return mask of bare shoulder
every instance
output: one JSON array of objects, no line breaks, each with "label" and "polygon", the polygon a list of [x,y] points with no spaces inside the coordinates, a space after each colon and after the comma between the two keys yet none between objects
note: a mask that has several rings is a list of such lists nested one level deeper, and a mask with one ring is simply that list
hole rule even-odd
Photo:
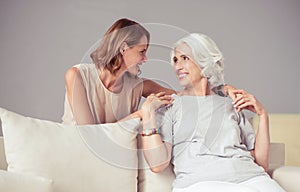
[{"label": "bare shoulder", "polygon": [[73,89],[71,88],[75,86],[75,82],[77,86],[82,84],[82,79],[81,74],[78,68],[74,67],[71,68],[66,71],[65,77],[65,81],[67,88]]},{"label": "bare shoulder", "polygon": [[68,82],[73,81],[77,75],[79,70],[77,69],[79,68],[73,67],[69,69],[68,69],[65,74],[65,80]]}]

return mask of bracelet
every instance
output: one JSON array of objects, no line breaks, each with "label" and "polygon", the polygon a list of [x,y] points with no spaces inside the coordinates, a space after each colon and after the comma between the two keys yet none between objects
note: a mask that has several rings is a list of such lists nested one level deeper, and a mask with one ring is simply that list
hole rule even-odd
[{"label": "bracelet", "polygon": [[144,130],[140,133],[142,137],[143,136],[150,136],[156,134],[160,134],[161,132],[161,128],[154,128],[152,129],[148,129]]}]

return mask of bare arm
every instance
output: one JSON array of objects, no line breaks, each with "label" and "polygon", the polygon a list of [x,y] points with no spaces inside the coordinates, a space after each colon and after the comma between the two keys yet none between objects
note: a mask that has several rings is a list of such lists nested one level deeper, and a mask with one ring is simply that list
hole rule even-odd
[{"label": "bare arm", "polygon": [[164,93],[168,95],[175,94],[176,94],[176,91],[173,90],[162,86],[155,82],[151,80],[147,79],[143,79],[143,91],[142,96],[144,97],[148,97],[151,93],[156,94],[162,92],[166,92]]},{"label": "bare arm", "polygon": [[263,112],[263,113],[259,115],[259,120],[258,131],[256,137],[255,147],[254,152],[254,156],[256,163],[264,167],[265,171],[269,170],[268,169],[269,161],[269,146],[270,142],[269,129],[269,125],[268,114],[267,112]]},{"label": "bare arm", "polygon": [[77,68],[73,67],[66,72],[65,77],[67,96],[73,115],[75,120],[78,125],[89,124],[95,124],[95,121],[90,110],[87,99],[85,87],[84,87],[81,75]]},{"label": "bare arm", "polygon": [[268,113],[261,103],[252,95],[242,90],[235,90],[234,93],[239,95],[236,98],[233,103],[235,108],[239,111],[243,109],[247,109],[251,111],[256,113],[259,117],[258,131],[257,132],[256,136],[254,150],[250,153],[252,154],[254,158],[256,163],[261,166],[267,171],[268,170],[269,158],[269,147],[270,141],[269,130],[269,126]]},{"label": "bare arm", "polygon": [[[142,136],[142,147],[145,158],[148,164],[153,172],[159,172],[164,170],[169,165],[171,157],[171,148],[172,148],[171,144],[163,142],[159,134],[154,134],[149,136]],[[163,93],[160,93],[156,95],[153,94],[148,97],[142,106],[143,126],[143,130],[147,130],[157,128],[156,121],[156,115],[155,110],[161,106],[170,103],[172,100],[165,98]]]}]

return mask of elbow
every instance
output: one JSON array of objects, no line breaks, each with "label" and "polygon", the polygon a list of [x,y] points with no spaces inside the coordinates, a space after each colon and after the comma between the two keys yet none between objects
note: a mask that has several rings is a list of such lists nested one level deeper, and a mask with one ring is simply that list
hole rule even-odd
[{"label": "elbow", "polygon": [[152,167],[150,168],[152,172],[157,173],[159,173],[165,170],[165,167]]},{"label": "elbow", "polygon": [[266,173],[267,171],[268,173],[269,168],[269,164],[267,163],[263,163],[265,164],[261,165]]},{"label": "elbow", "polygon": [[253,155],[255,163],[262,167],[266,173],[269,169],[269,157],[264,156],[260,158],[254,154],[254,157]]},{"label": "elbow", "polygon": [[163,171],[165,169],[163,169],[156,167],[151,167],[151,171],[155,173],[159,173]]},{"label": "elbow", "polygon": [[159,173],[163,171],[168,167],[169,163],[170,162],[166,163],[165,163],[161,165],[157,166],[150,167],[151,171],[155,173]]},{"label": "elbow", "polygon": [[269,166],[268,162],[263,162],[255,161],[256,165],[257,164],[264,169],[265,172],[268,172],[269,168]]}]

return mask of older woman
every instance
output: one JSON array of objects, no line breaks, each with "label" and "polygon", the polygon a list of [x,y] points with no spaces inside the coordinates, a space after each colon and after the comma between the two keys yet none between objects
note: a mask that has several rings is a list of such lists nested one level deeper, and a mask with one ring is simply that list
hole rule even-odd
[{"label": "older woman", "polygon": [[[267,175],[268,163],[269,138],[268,113],[261,103],[253,95],[241,90],[233,91],[239,95],[234,101],[227,97],[222,97],[213,93],[212,88],[223,82],[223,56],[214,41],[202,34],[191,34],[176,43],[172,53],[172,62],[180,84],[184,89],[172,97],[173,101],[171,105],[168,97],[162,93],[150,95],[142,106],[143,121],[142,142],[145,157],[152,171],[157,172],[164,170],[169,164],[173,162],[176,178],[173,184],[173,192],[204,191],[270,191],[275,192],[283,191],[278,184]],[[241,109],[248,109],[256,113],[259,117],[259,125],[256,137],[251,125],[243,115]],[[164,114],[162,124],[156,122],[161,118],[160,114]]]}]

